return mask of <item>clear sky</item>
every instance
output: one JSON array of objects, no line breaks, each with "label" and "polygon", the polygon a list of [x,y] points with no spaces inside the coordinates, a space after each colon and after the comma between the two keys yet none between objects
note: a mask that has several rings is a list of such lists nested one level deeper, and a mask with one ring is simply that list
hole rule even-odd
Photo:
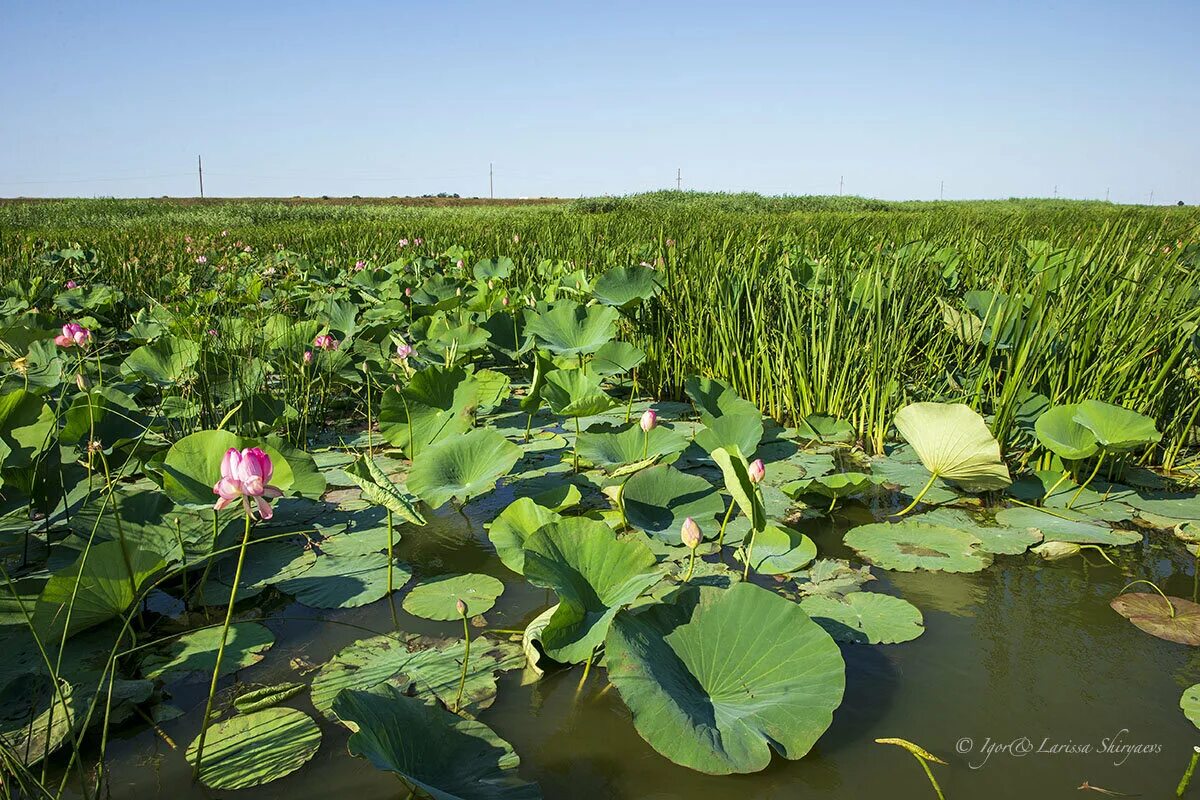
[{"label": "clear sky", "polygon": [[624,2],[256,2],[89,2],[0,0],[0,196],[196,195],[196,154],[203,154],[209,196],[400,195],[449,192],[486,197],[489,162],[494,162],[496,197],[619,194],[674,186],[680,168],[683,188],[805,194],[849,193],[899,199],[947,198],[1067,195],[1127,202],[1200,203],[1200,1],[960,2]]}]

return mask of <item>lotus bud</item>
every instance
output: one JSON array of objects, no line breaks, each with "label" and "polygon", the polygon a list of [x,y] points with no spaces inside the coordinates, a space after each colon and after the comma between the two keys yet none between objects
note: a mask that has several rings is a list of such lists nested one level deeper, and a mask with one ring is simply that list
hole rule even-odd
[{"label": "lotus bud", "polygon": [[505,296],[502,300],[502,306],[504,307],[508,307],[510,302],[509,297]]},{"label": "lotus bud", "polygon": [[366,266],[366,262],[363,260],[357,260],[354,267],[355,271],[359,271],[363,270]]},{"label": "lotus bud", "polygon": [[468,609],[466,604],[461,598],[456,601],[456,609],[460,616],[465,617],[467,614]]},{"label": "lotus bud", "polygon": [[310,350],[306,350],[303,355],[303,364],[310,364],[313,362],[314,356],[313,352]]},{"label": "lotus bud", "polygon": [[65,288],[69,290],[77,288],[77,283],[73,280],[68,280],[65,284]]},{"label": "lotus bud", "polygon": [[403,238],[399,240],[398,245],[402,248],[408,245],[408,240],[407,238]]},{"label": "lotus bud", "polygon": [[765,477],[765,467],[762,459],[757,459],[749,465],[748,472],[748,477],[752,483],[757,484],[761,482]]},{"label": "lotus bud", "polygon": [[492,280],[488,280],[486,285],[489,290],[495,289],[494,288],[494,281]]},{"label": "lotus bud", "polygon": [[87,391],[90,386],[90,382],[82,372],[76,374],[75,379],[76,385],[80,391]]},{"label": "lotus bud", "polygon": [[412,287],[406,287],[405,292],[404,292],[406,297],[410,298],[412,297],[413,291]]},{"label": "lotus bud", "polygon": [[421,246],[423,242],[423,238],[418,237],[413,240],[414,247],[415,246]]},{"label": "lotus bud", "polygon": [[694,550],[698,547],[702,540],[702,535],[701,530],[693,518],[687,517],[684,521],[681,527],[681,538],[684,544],[689,548]]},{"label": "lotus bud", "polygon": [[514,234],[512,238],[513,243],[515,244],[520,242],[520,238],[519,234]]},{"label": "lotus bud", "polygon": [[657,413],[652,409],[647,409],[642,415],[640,421],[640,426],[644,433],[648,433],[657,426]]},{"label": "lotus bud", "polygon": [[405,360],[410,356],[413,351],[412,347],[405,343],[400,343],[396,349],[396,354],[399,359]]},{"label": "lotus bud", "polygon": [[456,296],[462,296],[462,289],[461,287],[457,289],[456,290]]},{"label": "lotus bud", "polygon": [[215,337],[218,335],[218,331],[214,328],[211,328],[207,330],[207,334],[210,336]]}]

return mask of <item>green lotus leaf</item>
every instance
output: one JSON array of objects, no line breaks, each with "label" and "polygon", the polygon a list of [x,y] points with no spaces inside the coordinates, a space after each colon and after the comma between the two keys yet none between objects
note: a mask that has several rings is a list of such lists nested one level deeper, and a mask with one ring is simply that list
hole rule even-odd
[{"label": "green lotus leaf", "polygon": [[[155,646],[143,657],[140,666],[143,675],[148,678],[161,679],[165,682],[211,676],[216,663],[217,650],[221,647],[222,630],[219,626],[194,630]],[[257,623],[246,622],[230,625],[221,665],[221,675],[225,676],[260,662],[275,642],[275,637],[268,629]]]},{"label": "green lotus leaf", "polygon": [[65,443],[79,443],[85,445],[89,441],[98,441],[108,452],[115,446],[135,441],[144,435],[151,422],[150,417],[142,411],[132,397],[124,391],[114,387],[97,387],[75,396],[65,414],[66,422],[59,434],[60,440]]},{"label": "green lotus leaf", "polygon": [[603,642],[613,618],[622,606],[629,604],[659,579],[655,557],[645,544],[634,539],[618,540],[607,524],[583,518],[571,518],[546,524],[525,542],[525,577],[533,584],[554,590],[558,596],[558,608],[542,632],[541,643],[548,656],[562,663],[579,663],[591,658],[594,651]]},{"label": "green lotus leaf", "polygon": [[544,507],[527,497],[522,497],[507,506],[504,510],[489,526],[488,535],[501,561],[510,569],[519,574],[523,574],[525,557],[524,550],[525,541],[540,528],[548,523],[562,519],[558,513]]},{"label": "green lotus leaf", "polygon": [[924,570],[954,572],[977,572],[991,564],[991,555],[981,549],[981,541],[971,533],[939,525],[931,525],[909,520],[897,523],[873,523],[856,527],[845,535],[843,542],[873,564],[885,569],[904,571]]},{"label": "green lotus leaf", "polygon": [[561,416],[574,417],[582,417],[600,414],[610,409],[615,405],[615,401],[602,389],[599,376],[577,369],[556,369],[546,375],[542,395],[553,413]]},{"label": "green lotus leaf", "polygon": [[[816,544],[806,535],[786,526],[777,524],[768,524],[754,535],[752,555],[751,569],[759,574],[780,575],[794,572],[805,567],[815,559],[817,552]],[[739,555],[739,559],[743,559],[743,555]]]},{"label": "green lotus leaf", "polygon": [[1200,684],[1194,684],[1184,691],[1180,700],[1180,706],[1188,720],[1196,727],[1200,729]]},{"label": "green lotus leaf", "polygon": [[1107,522],[1118,522],[1132,519],[1133,513],[1131,507],[1136,501],[1137,496],[1130,488],[1114,484],[1101,484],[1094,480],[1090,486],[1082,487],[1071,479],[1063,480],[1061,474],[1049,471],[1039,471],[1018,481],[1007,491],[1015,497],[1029,503],[1034,503],[1058,511],[1065,511],[1073,518],[1080,516]]},{"label": "green lotus leaf", "polygon": [[413,461],[407,487],[432,508],[438,508],[456,497],[461,504],[490,491],[498,480],[508,474],[521,456],[521,449],[494,430],[487,428],[478,428],[448,440],[442,441],[422,451]]},{"label": "green lotus leaf", "polygon": [[826,596],[810,596],[801,601],[800,607],[837,641],[852,643],[887,644],[909,641],[918,637],[924,632],[923,617],[919,609],[901,598],[873,592],[854,592],[838,598]]},{"label": "green lotus leaf", "polygon": [[160,554],[125,546],[119,541],[107,541],[93,545],[66,568],[53,574],[46,582],[35,604],[32,617],[34,626],[44,641],[55,641],[64,634],[71,636],[122,615],[140,598],[141,590],[152,577],[166,566]]},{"label": "green lotus leaf", "polygon": [[1133,493],[1123,496],[1122,502],[1141,512],[1175,521],[1175,523],[1200,520],[1200,494],[1175,492],[1159,492],[1140,495]]},{"label": "green lotus leaf", "polygon": [[394,773],[413,791],[436,800],[540,800],[541,794],[537,784],[524,782],[517,773],[518,758],[512,748],[483,723],[463,718],[437,707],[408,696],[394,687],[384,687],[376,692],[346,690],[335,700],[334,709],[340,718],[354,725],[356,730],[349,738],[348,748],[351,755],[365,758],[377,769]]},{"label": "green lotus leaf", "polygon": [[845,666],[836,642],[797,605],[753,584],[740,582],[727,589],[700,587],[679,591],[672,601],[618,614],[606,642],[607,675],[631,711],[636,730],[656,751],[677,764],[708,774],[750,773],[768,767],[772,749],[789,760],[802,758],[831,724],[833,712],[841,703],[845,686]]},{"label": "green lotus leaf", "polygon": [[199,356],[199,346],[196,342],[176,336],[165,336],[150,343],[141,346],[132,351],[123,363],[121,369],[124,374],[140,376],[155,384],[166,386],[184,383],[194,375],[194,368]]},{"label": "green lotus leaf", "polygon": [[793,497],[815,496],[833,500],[860,493],[876,484],[876,480],[872,475],[855,472],[846,472],[807,478],[785,484],[780,488],[787,494]]},{"label": "green lotus leaf", "polygon": [[628,373],[645,361],[646,353],[634,345],[620,341],[611,341],[600,347],[590,361],[588,367],[589,371],[603,377]]},{"label": "green lotus leaf", "polygon": [[[406,691],[413,687],[417,697],[427,700],[436,699],[449,707],[456,701],[461,677],[464,648],[462,639],[436,639],[425,636],[398,633],[380,635],[359,641],[344,648],[322,667],[312,683],[311,696],[313,705],[322,715],[331,716],[334,699],[345,689],[371,689],[388,685]],[[472,640],[466,681],[463,690],[460,712],[476,714],[491,705],[496,695],[496,672],[522,668],[525,660],[521,647],[511,641],[481,636]]]},{"label": "green lotus leaf", "polygon": [[706,420],[705,427],[696,431],[695,440],[700,447],[711,453],[717,449],[736,450],[751,457],[755,454],[763,435],[763,427],[761,415],[756,409],[753,413],[732,413]]},{"label": "green lotus leaf", "polygon": [[543,347],[558,356],[576,356],[593,354],[615,337],[620,313],[614,308],[602,305],[583,306],[573,301],[560,300],[543,311],[530,313],[526,318],[526,333],[536,338]]},{"label": "green lotus leaf", "polygon": [[415,458],[433,444],[458,436],[471,428],[480,403],[480,384],[460,368],[448,369],[436,366],[431,366],[414,373],[407,384],[399,390],[389,389],[384,393],[379,410],[379,430],[388,442],[401,448],[407,457]]},{"label": "green lotus leaf", "polygon": [[31,463],[35,457],[47,448],[51,440],[50,433],[56,425],[54,414],[41,397],[24,389],[18,389],[0,394],[0,462],[10,466],[24,467]]},{"label": "green lotus leaf", "polygon": [[1065,460],[1082,460],[1098,454],[1100,445],[1094,433],[1074,419],[1079,405],[1069,404],[1050,408],[1035,421],[1035,430],[1038,440],[1048,449]]},{"label": "green lotus leaf", "polygon": [[389,478],[378,466],[371,457],[367,456],[355,465],[354,469],[345,471],[348,479],[360,488],[363,498],[374,505],[381,506],[397,515],[403,520],[416,525],[425,525],[426,521],[416,507],[416,498],[409,495]]},{"label": "green lotus leaf", "polygon": [[931,474],[973,490],[988,490],[1004,488],[1012,481],[1001,458],[999,446],[979,414],[966,405],[924,402],[911,404],[900,410],[895,417],[895,426],[920,457],[922,463]]},{"label": "green lotus leaf", "polygon": [[1095,400],[1086,400],[1077,405],[1074,421],[1090,430],[1106,452],[1125,452],[1159,442],[1162,435],[1157,429],[1152,418],[1119,406]]},{"label": "green lotus leaf", "polygon": [[600,275],[593,287],[593,293],[599,301],[605,305],[624,308],[636,305],[658,294],[662,289],[662,276],[651,267],[639,266],[630,267],[615,267]]},{"label": "green lotus leaf", "polygon": [[[238,591],[238,600],[249,599],[270,585],[277,584],[304,574],[316,564],[317,557],[314,551],[300,546],[295,541],[279,540],[257,541],[252,539],[247,550]],[[227,605],[236,571],[237,553],[231,552],[219,560],[212,568],[199,599],[206,605]],[[229,528],[240,537],[241,532],[233,521]]]},{"label": "green lotus leaf", "polygon": [[1043,510],[1022,506],[1017,506],[999,511],[996,516],[997,523],[1010,528],[1039,531],[1046,541],[1060,541],[1080,544],[1125,545],[1141,542],[1143,537],[1141,533],[1117,530],[1108,526],[1095,524],[1083,515],[1064,510]]},{"label": "green lotus leaf", "polygon": [[[714,419],[733,414],[742,414],[754,417],[761,421],[761,412],[754,404],[740,397],[734,390],[718,380],[693,376],[685,381],[685,392],[692,401],[700,415],[703,422],[707,425]],[[753,449],[742,449],[743,454],[751,454]]]},{"label": "green lotus leaf", "polygon": [[508,278],[514,268],[514,264],[511,258],[505,257],[494,257],[477,261],[473,268],[473,275],[477,281],[484,282],[491,280]]},{"label": "green lotus leaf", "polygon": [[[883,483],[899,487],[903,494],[912,499],[927,486],[932,476],[919,460],[908,461],[906,457],[916,459],[915,453],[905,450],[903,455],[877,456],[871,459],[871,473]],[[924,503],[933,505],[954,502],[961,496],[942,480],[935,478],[922,497]]]},{"label": "green lotus leaf", "polygon": [[811,414],[801,420],[796,429],[796,433],[799,438],[810,441],[833,442],[851,442],[854,438],[854,431],[850,423],[832,416],[817,414]]},{"label": "green lotus leaf", "polygon": [[1164,597],[1154,593],[1126,593],[1114,598],[1110,604],[1112,608],[1140,629],[1158,638],[1191,646],[1200,646],[1200,604],[1182,598],[1171,596]]},{"label": "green lotus leaf", "polygon": [[802,597],[816,596],[840,597],[858,590],[862,585],[876,579],[871,575],[869,567],[853,567],[846,561],[839,559],[818,559],[806,570],[793,575],[797,587]]},{"label": "green lotus leaf", "polygon": [[[207,732],[199,781],[212,789],[233,790],[263,785],[297,771],[317,753],[321,742],[321,732],[315,721],[305,713],[291,708],[270,708],[248,714],[235,716],[212,725]],[[199,737],[187,748],[187,760],[194,765],[199,741]]]},{"label": "green lotus leaf", "polygon": [[1014,555],[1023,553],[1031,547],[1043,541],[1043,535],[1039,529],[1001,524],[991,525],[982,524],[965,511],[938,508],[913,517],[913,521],[934,525],[939,525],[966,531],[980,540],[980,549],[988,553]]},{"label": "green lotus leaf", "polygon": [[543,662],[546,658],[541,641],[542,634],[558,608],[557,604],[546,609],[527,625],[522,634],[522,649],[526,658],[526,667],[540,677],[546,670]]},{"label": "green lotus leaf", "polygon": [[713,460],[722,471],[725,487],[737,505],[742,515],[749,521],[753,530],[762,531],[766,525],[765,510],[762,503],[757,502],[757,491],[749,476],[749,464],[737,449],[715,448],[710,454]]},{"label": "green lotus leaf", "polygon": [[205,430],[188,435],[174,443],[168,451],[163,462],[164,491],[177,503],[213,505],[215,497],[212,487],[221,479],[221,463],[227,450],[231,448],[242,449],[258,446],[272,459],[273,473],[270,483],[287,494],[293,490],[294,473],[287,459],[274,447],[267,443],[244,439],[226,430]]},{"label": "green lotus leaf", "polygon": [[[327,554],[320,556],[312,567],[299,575],[276,583],[279,590],[294,597],[296,601],[314,608],[354,608],[367,605],[387,595],[389,582],[389,560],[385,554],[372,552],[353,555],[339,555]],[[403,586],[411,577],[411,572],[404,564],[392,564],[390,573],[394,587]]]},{"label": "green lotus leaf", "polygon": [[676,455],[686,449],[688,442],[684,437],[673,430],[661,425],[654,428],[646,435],[636,421],[623,425],[604,424],[594,425],[580,434],[578,441],[579,456],[591,463],[606,468],[618,467],[638,462],[644,459],[658,458]]},{"label": "green lotus leaf", "polygon": [[621,493],[621,500],[628,522],[668,544],[681,545],[680,529],[684,520],[691,516],[703,528],[709,527],[717,515],[725,511],[724,500],[704,477],[684,473],[668,465],[658,465],[641,470],[627,480]]},{"label": "green lotus leaf", "polygon": [[504,592],[504,583],[489,575],[470,573],[466,574],[448,574],[422,580],[413,587],[403,601],[403,609],[413,615],[427,619],[443,621],[456,620],[462,618],[457,609],[457,603],[460,599],[466,604],[468,617],[484,614],[492,608],[496,600]]},{"label": "green lotus leaf", "polygon": [[248,714],[278,705],[302,693],[308,689],[307,684],[295,682],[287,682],[279,684],[265,686],[240,694],[232,703],[239,713]]}]

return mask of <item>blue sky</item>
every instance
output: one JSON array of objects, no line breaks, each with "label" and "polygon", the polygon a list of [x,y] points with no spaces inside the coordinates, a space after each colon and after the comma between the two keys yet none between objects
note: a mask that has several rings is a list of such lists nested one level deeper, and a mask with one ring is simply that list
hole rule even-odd
[{"label": "blue sky", "polygon": [[0,196],[196,195],[195,155],[204,154],[206,194],[213,196],[488,194],[488,163],[494,161],[496,196],[619,194],[674,186],[680,168],[684,188],[798,194],[844,192],[887,198],[937,198],[943,180],[946,198],[1027,196],[1110,197],[1119,202],[1200,202],[1200,1],[1180,2],[739,2],[308,2],[0,2]]}]

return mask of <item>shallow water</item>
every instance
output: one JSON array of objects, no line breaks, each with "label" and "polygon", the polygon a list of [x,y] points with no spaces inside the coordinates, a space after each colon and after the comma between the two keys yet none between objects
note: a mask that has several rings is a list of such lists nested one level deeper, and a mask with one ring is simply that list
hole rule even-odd
[{"label": "shallow water", "polygon": [[[1200,735],[1177,707],[1182,689],[1200,680],[1200,660],[1191,648],[1150,637],[1111,610],[1108,603],[1134,577],[1154,577],[1169,594],[1194,596],[1192,558],[1170,543],[1118,548],[1120,568],[1074,558],[1047,564],[1032,555],[998,557],[993,567],[973,575],[874,572],[880,579],[864,588],[902,595],[924,612],[926,634],[900,645],[841,645],[847,665],[847,689],[832,725],[810,754],[794,763],[776,756],[768,770],[749,776],[706,776],[672,765],[638,737],[625,706],[597,668],[580,690],[580,669],[551,674],[525,687],[519,670],[503,674],[495,704],[480,716],[522,756],[522,776],[539,782],[546,798],[932,798],[932,791],[917,762],[902,749],[873,743],[876,737],[900,737],[916,742],[950,763],[932,767],[948,799],[1108,795],[1076,791],[1082,784],[1147,797],[1170,797]],[[398,553],[420,576],[460,570],[492,574],[506,582],[506,592],[486,618],[490,628],[519,629],[548,604],[546,594],[502,567],[482,528],[512,496],[503,490],[469,508],[470,520],[451,510],[433,516],[425,529],[407,528]],[[259,684],[296,679],[293,657],[320,664],[352,641],[393,628],[393,612],[386,600],[364,608],[325,613],[281,601],[266,620],[278,640],[264,661],[239,673],[235,679]],[[318,756],[297,773],[264,787],[235,793],[246,798],[354,796],[357,800],[391,800],[404,794],[398,780],[345,753],[346,730],[322,721],[324,740]],[[191,783],[186,760],[147,730],[110,743],[113,799],[225,797]],[[826,558],[850,555],[839,540],[845,529],[871,520],[868,511],[852,505],[833,520],[799,522]],[[173,703],[190,712],[162,727],[183,749],[198,729],[206,682],[171,686]],[[400,630],[461,636],[460,624],[424,621],[406,614],[394,600]],[[1153,752],[1127,752],[1138,745]]]}]

